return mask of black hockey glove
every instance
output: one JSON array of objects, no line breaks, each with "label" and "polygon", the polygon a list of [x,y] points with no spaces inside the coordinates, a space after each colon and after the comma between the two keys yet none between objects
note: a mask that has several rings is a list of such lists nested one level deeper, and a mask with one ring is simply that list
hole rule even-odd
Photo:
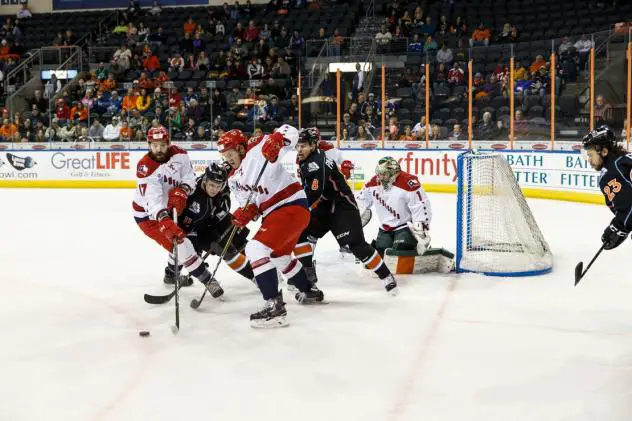
[{"label": "black hockey glove", "polygon": [[614,219],[610,224],[605,230],[602,236],[602,241],[604,245],[604,249],[609,250],[613,249],[619,246],[626,238],[629,232],[623,229],[619,228]]}]

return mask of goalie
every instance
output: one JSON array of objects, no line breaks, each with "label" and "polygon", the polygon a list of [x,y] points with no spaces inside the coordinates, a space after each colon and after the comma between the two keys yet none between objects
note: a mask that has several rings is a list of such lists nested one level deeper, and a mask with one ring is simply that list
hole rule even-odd
[{"label": "goalie", "polygon": [[366,225],[372,217],[371,207],[375,209],[380,225],[379,232],[373,244],[393,272],[400,274],[418,273],[436,271],[448,273],[454,270],[453,254],[443,249],[430,248],[430,237],[428,233],[432,215],[430,202],[418,179],[413,175],[402,171],[398,162],[390,156],[380,159],[376,168],[376,174],[363,188],[357,197],[364,208],[362,215],[362,225]]}]

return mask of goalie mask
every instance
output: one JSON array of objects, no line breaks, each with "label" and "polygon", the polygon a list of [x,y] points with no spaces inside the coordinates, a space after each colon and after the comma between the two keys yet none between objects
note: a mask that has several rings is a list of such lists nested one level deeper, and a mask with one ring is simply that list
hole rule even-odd
[{"label": "goalie mask", "polygon": [[375,171],[377,179],[384,188],[387,189],[392,185],[395,180],[397,176],[401,171],[400,165],[394,158],[390,157],[384,157],[378,161],[378,164]]}]

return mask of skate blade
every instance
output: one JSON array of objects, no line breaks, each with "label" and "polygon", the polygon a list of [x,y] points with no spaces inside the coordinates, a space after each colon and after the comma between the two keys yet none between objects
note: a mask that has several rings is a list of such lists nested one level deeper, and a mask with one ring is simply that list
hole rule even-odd
[{"label": "skate blade", "polygon": [[293,293],[298,292],[298,290],[294,285],[286,284],[286,290]]},{"label": "skate blade", "polygon": [[270,320],[254,320],[250,322],[252,328],[259,329],[272,329],[277,328],[288,327],[290,323],[286,320],[286,316],[280,316]]},{"label": "skate blade", "polygon": [[396,285],[396,287],[387,292],[389,296],[394,297],[398,295],[399,295],[399,289]]}]

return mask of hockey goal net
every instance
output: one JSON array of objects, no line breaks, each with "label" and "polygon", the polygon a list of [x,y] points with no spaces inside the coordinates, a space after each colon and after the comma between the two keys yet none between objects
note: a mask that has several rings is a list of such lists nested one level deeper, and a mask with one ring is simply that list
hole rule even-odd
[{"label": "hockey goal net", "polygon": [[551,271],[553,263],[551,251],[536,222],[509,165],[502,155],[491,153],[473,153],[467,152],[458,157],[457,214],[457,243],[456,266],[457,272],[475,272],[499,276],[526,276],[543,274]]}]

